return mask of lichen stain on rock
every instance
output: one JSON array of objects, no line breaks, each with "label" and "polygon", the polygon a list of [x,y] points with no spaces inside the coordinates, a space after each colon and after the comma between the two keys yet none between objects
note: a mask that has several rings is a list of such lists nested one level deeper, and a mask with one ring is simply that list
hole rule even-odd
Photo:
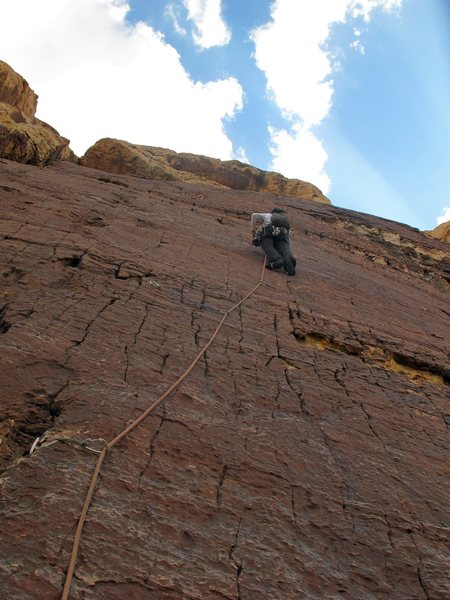
[{"label": "lichen stain on rock", "polygon": [[[413,359],[400,356],[396,356],[391,352],[384,350],[383,348],[370,345],[359,347],[346,345],[335,340],[328,338],[324,335],[313,332],[304,335],[295,335],[297,341],[306,347],[315,349],[321,351],[327,350],[343,352],[353,356],[357,356],[370,367],[376,366],[388,371],[401,374],[416,382],[425,381],[440,385],[448,385],[449,378],[449,374],[432,373],[434,367],[424,364],[419,368],[413,366]],[[288,368],[295,368],[295,365],[290,364]]]}]

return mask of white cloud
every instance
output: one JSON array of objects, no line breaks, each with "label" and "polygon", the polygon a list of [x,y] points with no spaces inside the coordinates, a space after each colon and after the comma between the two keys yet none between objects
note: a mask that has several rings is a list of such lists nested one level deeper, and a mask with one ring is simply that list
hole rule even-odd
[{"label": "white cloud", "polygon": [[71,146],[79,156],[100,137],[116,137],[133,143],[167,147],[177,151],[186,151],[227,159],[233,156],[232,143],[225,133],[223,122],[242,107],[243,91],[236,79],[231,78],[205,83],[193,82],[184,68],[176,50],[164,41],[164,36],[143,23],[132,25],[124,20],[129,8],[125,0],[2,0],[2,34],[0,38],[0,56],[27,80],[39,96],[37,116],[57,128],[61,134],[71,139]]},{"label": "white cloud", "polygon": [[166,6],[165,13],[172,22],[173,26],[175,30],[179,35],[186,36],[188,32],[180,23],[180,19],[178,14],[177,7],[174,3],[171,3]]},{"label": "white cloud", "polygon": [[353,29],[353,34],[355,38],[350,44],[350,46],[363,55],[365,54],[365,48],[362,43],[360,38],[361,34],[362,33],[360,29],[356,28]]},{"label": "white cloud", "polygon": [[379,8],[387,12],[390,12],[401,7],[402,0],[353,0],[348,2],[351,13],[354,18],[362,17],[367,24],[370,20],[371,14],[374,9]]},{"label": "white cloud", "polygon": [[436,222],[437,226],[448,221],[450,221],[450,207],[445,207],[444,206],[442,215],[439,216],[436,220]]},{"label": "white cloud", "polygon": [[324,194],[328,194],[331,181],[324,171],[324,167],[327,157],[326,153],[321,142],[308,128],[296,123],[293,127],[293,133],[291,134],[285,130],[268,127],[272,142],[271,151],[273,156],[272,169],[290,178],[298,178],[301,172],[301,179],[312,182],[321,189]]},{"label": "white cloud", "polygon": [[250,161],[249,161],[244,148],[240,147],[239,147],[235,153],[234,159],[247,164],[250,164]]},{"label": "white cloud", "polygon": [[112,18],[119,23],[124,20],[128,12],[130,7],[126,0],[98,0],[100,3],[105,5],[109,12]]},{"label": "white cloud", "polygon": [[[251,38],[255,45],[254,57],[257,65],[266,75],[268,93],[290,125],[290,131],[271,128],[272,140],[273,168],[288,168],[289,176],[308,180],[321,187],[325,194],[330,184],[324,170],[327,156],[321,142],[312,131],[322,122],[331,110],[334,83],[332,78],[339,70],[339,65],[334,63],[330,49],[326,47],[332,25],[361,17],[367,22],[375,7],[388,11],[401,5],[402,0],[316,0],[312,2],[297,2],[290,0],[274,0],[271,7],[271,21],[252,31]],[[354,47],[363,52],[359,29],[354,29],[355,40]]]},{"label": "white cloud", "polygon": [[365,53],[365,48],[361,42],[360,40],[355,40],[349,45],[361,54],[364,55]]},{"label": "white cloud", "polygon": [[231,40],[231,35],[229,30],[221,15],[221,0],[183,0],[183,4],[188,12],[188,19],[193,22],[195,29],[193,36],[194,42],[201,47],[206,49],[215,46],[220,46],[225,45]]}]

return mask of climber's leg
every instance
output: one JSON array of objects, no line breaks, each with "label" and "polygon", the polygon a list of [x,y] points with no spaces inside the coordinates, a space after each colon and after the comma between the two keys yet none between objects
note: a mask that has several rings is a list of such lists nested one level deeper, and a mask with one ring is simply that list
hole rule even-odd
[{"label": "climber's leg", "polygon": [[281,256],[283,260],[283,265],[285,270],[287,274],[291,276],[295,275],[296,260],[292,253],[289,241],[283,236],[279,236],[281,237],[275,239],[274,245],[276,250],[278,251]]},{"label": "climber's leg", "polygon": [[275,247],[273,238],[269,237],[263,237],[261,241],[261,246],[267,258],[267,267],[270,269],[277,269],[283,267],[283,261],[282,257],[279,252]]}]

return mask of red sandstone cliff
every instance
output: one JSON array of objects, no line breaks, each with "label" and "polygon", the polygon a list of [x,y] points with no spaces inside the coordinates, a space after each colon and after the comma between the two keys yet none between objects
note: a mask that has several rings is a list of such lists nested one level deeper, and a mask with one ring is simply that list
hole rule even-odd
[{"label": "red sandstone cliff", "polygon": [[69,146],[69,140],[60,136],[54,128],[34,116],[36,111],[38,97],[25,80],[6,63],[0,60],[0,157],[20,162],[38,165],[44,165],[53,160],[77,160]]},{"label": "red sandstone cliff", "polygon": [[287,196],[329,204],[329,199],[325,197],[317,187],[310,183],[296,179],[289,179],[276,172],[267,172],[236,160],[222,161],[218,159],[186,153],[177,153],[168,149],[133,144],[120,140],[106,138],[99,141],[87,151],[80,161],[82,165],[118,174],[128,174],[151,179],[166,181],[182,181],[192,183],[205,183],[218,187],[239,190],[271,192]]},{"label": "red sandstone cliff", "polygon": [[285,206],[293,223],[293,248],[299,261],[295,278],[267,271],[263,285],[226,323],[215,342],[182,386],[107,456],[86,523],[70,598],[90,600],[262,599],[267,600],[443,600],[450,597],[449,572],[448,353],[448,246],[401,224],[322,204],[262,192],[234,191],[197,183],[163,182],[104,173],[65,162],[43,169],[0,160],[1,243],[0,248],[0,453],[4,470],[1,480],[0,573],[3,597],[16,600],[59,599],[75,528],[96,456],[75,446],[57,442],[27,455],[35,438],[111,438],[137,416],[177,378],[211,334],[225,311],[258,281],[262,262],[260,251],[249,243],[250,212]]}]

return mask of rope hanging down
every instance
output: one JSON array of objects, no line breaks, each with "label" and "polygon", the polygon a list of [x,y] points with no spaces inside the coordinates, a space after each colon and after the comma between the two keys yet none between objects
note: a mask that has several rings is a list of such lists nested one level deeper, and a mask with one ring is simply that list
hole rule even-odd
[{"label": "rope hanging down", "polygon": [[100,452],[94,472],[85,499],[78,523],[74,538],[70,560],[62,593],[61,600],[67,600],[69,597],[70,588],[76,564],[81,537],[83,528],[92,498],[99,473],[107,452],[136,427],[140,423],[168,396],[174,391],[193,369],[197,363],[212,343],[217,335],[229,314],[235,310],[247,300],[259,287],[263,282],[265,270],[266,260],[265,258],[260,278],[258,282],[247,295],[225,312],[221,320],[209,340],[196,356],[192,362],[180,377],[156,400],[135,420],[112,439]]}]

